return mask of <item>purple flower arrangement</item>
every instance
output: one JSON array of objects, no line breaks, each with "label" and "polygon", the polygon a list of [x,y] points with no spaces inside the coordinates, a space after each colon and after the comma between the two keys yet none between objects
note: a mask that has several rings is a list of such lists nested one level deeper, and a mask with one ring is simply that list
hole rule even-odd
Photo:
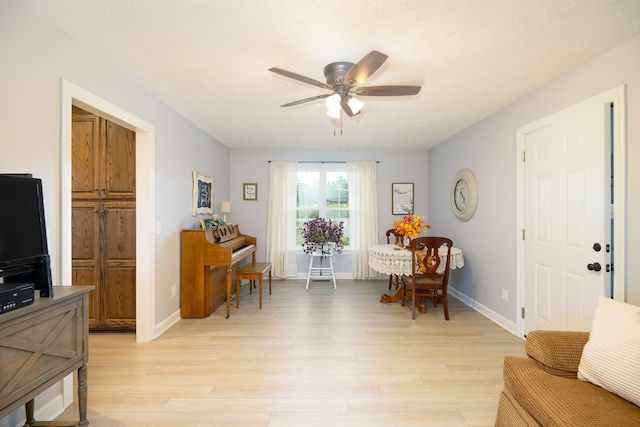
[{"label": "purple flower arrangement", "polygon": [[304,227],[301,231],[302,237],[304,238],[303,249],[306,254],[310,254],[321,250],[323,254],[328,254],[333,249],[336,253],[341,253],[343,248],[342,238],[344,233],[344,226],[342,221],[338,222],[318,217],[304,223]]}]

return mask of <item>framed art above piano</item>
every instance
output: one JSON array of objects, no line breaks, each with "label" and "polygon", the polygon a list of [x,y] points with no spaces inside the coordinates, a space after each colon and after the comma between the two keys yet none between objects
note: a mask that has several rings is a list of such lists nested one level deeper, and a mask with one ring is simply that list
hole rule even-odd
[{"label": "framed art above piano", "polygon": [[195,216],[199,214],[208,214],[212,215],[214,212],[213,206],[214,192],[214,177],[206,176],[199,173],[195,169],[192,173],[193,179],[193,189],[192,216]]}]

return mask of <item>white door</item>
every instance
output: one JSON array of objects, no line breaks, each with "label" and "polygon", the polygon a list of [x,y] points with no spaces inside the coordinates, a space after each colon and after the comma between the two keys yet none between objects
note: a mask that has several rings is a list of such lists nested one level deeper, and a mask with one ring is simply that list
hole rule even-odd
[{"label": "white door", "polygon": [[573,330],[590,330],[598,295],[610,295],[611,235],[610,195],[611,191],[610,120],[610,104],[591,103],[571,113],[558,115],[558,119],[528,133],[524,137],[525,162],[524,169],[524,333],[538,329]]}]

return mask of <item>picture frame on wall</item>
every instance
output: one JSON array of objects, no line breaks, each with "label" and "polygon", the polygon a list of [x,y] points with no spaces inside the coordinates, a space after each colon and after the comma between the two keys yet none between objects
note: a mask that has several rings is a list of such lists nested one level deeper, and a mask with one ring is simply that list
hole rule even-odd
[{"label": "picture frame on wall", "polygon": [[195,216],[199,214],[206,214],[213,215],[214,211],[213,207],[214,191],[214,177],[203,175],[194,170],[192,173],[193,179],[192,210],[192,216]]},{"label": "picture frame on wall", "polygon": [[414,183],[392,183],[392,215],[406,215],[414,213]]},{"label": "picture frame on wall", "polygon": [[243,200],[258,200],[258,184],[256,183],[244,183],[243,186]]}]

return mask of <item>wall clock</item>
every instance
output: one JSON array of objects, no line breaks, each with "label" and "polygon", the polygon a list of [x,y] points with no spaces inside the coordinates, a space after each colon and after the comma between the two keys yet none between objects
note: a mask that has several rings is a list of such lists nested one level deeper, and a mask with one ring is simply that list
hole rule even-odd
[{"label": "wall clock", "polygon": [[459,220],[463,222],[468,221],[474,214],[476,210],[479,196],[477,181],[473,172],[469,169],[461,169],[456,175],[453,180],[451,188],[451,206],[454,213]]}]

